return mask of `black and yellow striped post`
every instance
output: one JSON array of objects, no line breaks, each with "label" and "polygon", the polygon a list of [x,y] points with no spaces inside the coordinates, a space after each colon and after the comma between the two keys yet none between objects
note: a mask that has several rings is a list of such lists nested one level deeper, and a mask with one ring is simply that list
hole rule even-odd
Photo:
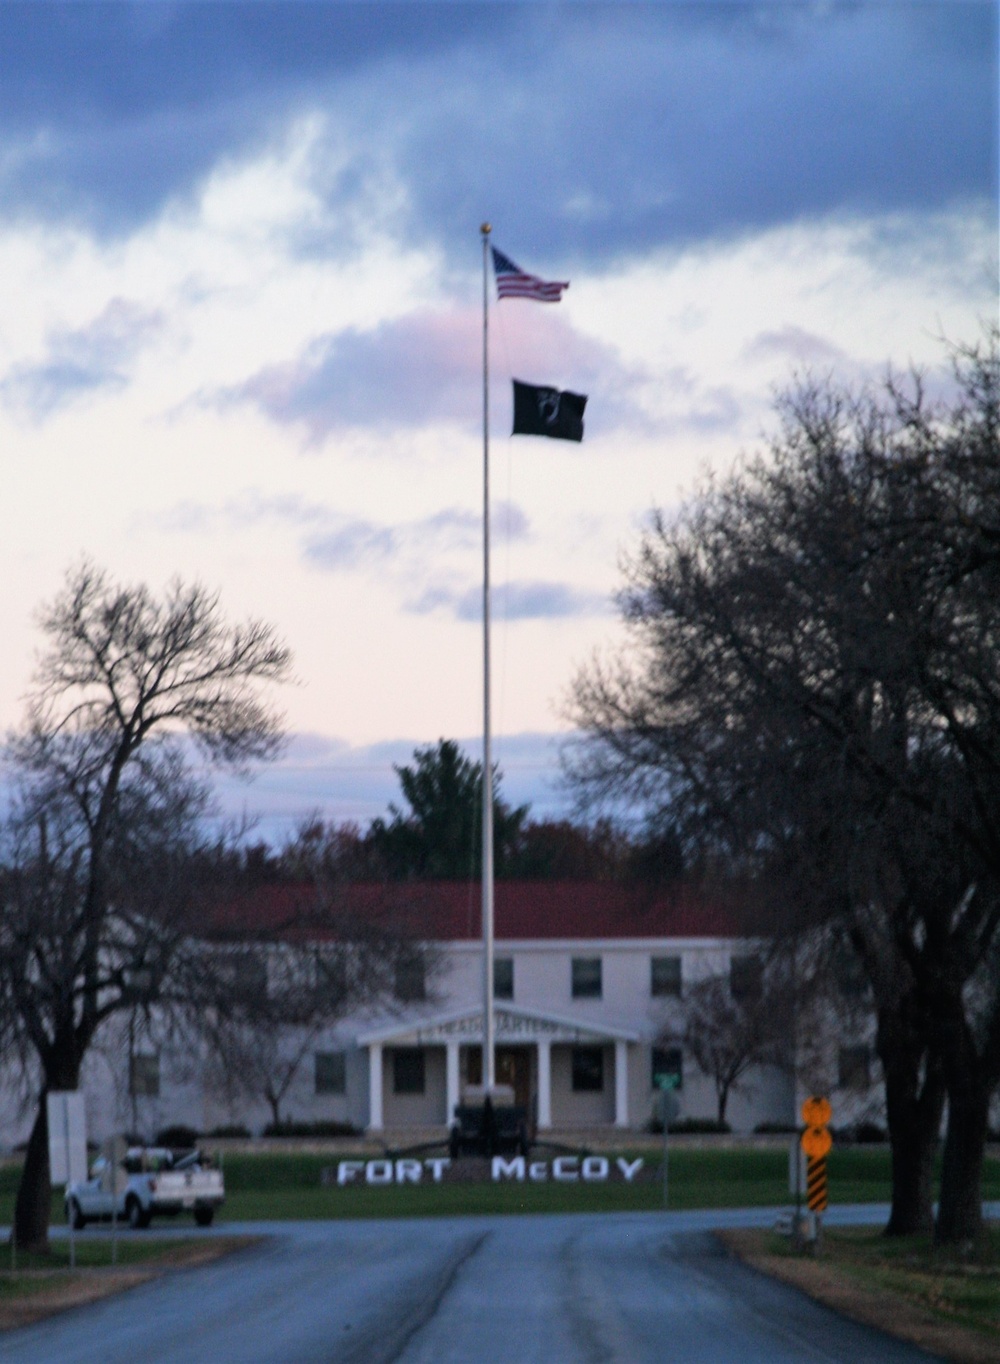
[{"label": "black and yellow striped post", "polygon": [[832,1145],[832,1137],[827,1126],[833,1113],[829,1100],[820,1096],[812,1096],[802,1104],[802,1118],[806,1125],[801,1137],[801,1146],[807,1157],[806,1199],[808,1208],[815,1218],[815,1244],[818,1250],[821,1240],[821,1218],[828,1205],[827,1157]]},{"label": "black and yellow striped post", "polygon": [[807,1168],[807,1205],[811,1213],[822,1213],[828,1208],[827,1159],[825,1155],[817,1158],[809,1158]]}]

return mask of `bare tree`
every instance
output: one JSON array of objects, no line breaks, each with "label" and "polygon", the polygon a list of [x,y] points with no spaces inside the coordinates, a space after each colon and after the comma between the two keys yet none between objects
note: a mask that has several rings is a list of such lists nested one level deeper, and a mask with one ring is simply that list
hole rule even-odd
[{"label": "bare tree", "polygon": [[356,996],[340,967],[341,952],[334,955],[313,945],[274,941],[264,944],[216,949],[219,969],[227,988],[218,992],[218,1001],[200,1018],[200,1032],[206,1055],[205,1075],[209,1083],[222,1092],[231,1106],[244,1099],[262,1099],[269,1105],[275,1127],[280,1126],[282,1106],[310,1049],[318,1038]]},{"label": "bare tree", "polygon": [[282,1108],[306,1058],[325,1029],[325,1022],[314,1017],[309,1023],[297,1026],[285,1024],[279,1029],[266,1025],[260,1020],[213,1029],[206,1076],[225,1097],[230,1106],[234,1107],[248,1100],[264,1099],[270,1110],[273,1129],[280,1129],[282,1122]]},{"label": "bare tree", "polygon": [[186,1001],[209,992],[202,955],[190,946],[204,897],[206,868],[200,822],[208,794],[187,768],[179,736],[189,735],[209,760],[238,769],[273,755],[280,741],[279,719],[260,697],[261,684],[282,681],[289,673],[289,655],[270,627],[254,621],[235,626],[225,623],[215,595],[176,580],[158,600],[143,586],[119,586],[88,562],[71,572],[62,591],[38,616],[47,643],[37,669],[25,727],[9,741],[7,757],[18,784],[17,806],[7,826],[0,904],[0,1019],[37,1058],[42,1081],[15,1210],[14,1238],[22,1247],[46,1246],[50,1200],[45,1098],[48,1090],[77,1088],[81,1064],[102,1025],[124,1010]]},{"label": "bare tree", "polygon": [[659,516],[630,563],[621,605],[633,639],[624,656],[586,668],[576,682],[573,713],[594,740],[575,771],[582,788],[618,794],[625,791],[669,812],[689,845],[768,885],[786,887],[787,927],[803,928],[830,918],[844,924],[873,986],[894,1159],[892,1231],[925,1227],[931,1214],[929,1174],[946,1087],[949,1117],[937,1234],[948,1241],[976,1235],[981,1215],[981,1166],[989,1099],[1000,1078],[1000,985],[981,974],[1000,934],[1000,546],[996,510],[1000,485],[1000,346],[993,330],[981,345],[955,352],[955,394],[946,406],[928,403],[919,379],[856,395],[809,383],[784,400],[781,431],[765,458],[752,459],[729,480],[708,487],[674,518]]},{"label": "bare tree", "polygon": [[234,1105],[243,1099],[265,1100],[276,1126],[280,1124],[282,1107],[310,1051],[326,1031],[357,1008],[397,1009],[402,978],[421,982],[425,999],[433,999],[434,983],[443,963],[439,949],[422,938],[421,926],[426,920],[427,892],[417,884],[345,885],[342,866],[324,837],[305,837],[295,841],[295,882],[259,886],[250,869],[243,886],[229,888],[223,915],[217,915],[209,935],[214,965],[210,997],[196,1014],[197,1045],[204,1050],[208,1076]]},{"label": "bare tree", "polygon": [[767,972],[758,958],[751,957],[746,960],[751,969],[735,991],[732,973],[716,973],[697,981],[686,989],[683,1026],[664,1034],[663,1041],[680,1041],[704,1075],[710,1078],[715,1086],[718,1124],[725,1123],[728,1100],[732,1094],[748,1086],[750,1072],[764,1066],[788,1067],[792,1061],[790,1044],[794,1013],[787,981],[779,979],[775,968]]}]

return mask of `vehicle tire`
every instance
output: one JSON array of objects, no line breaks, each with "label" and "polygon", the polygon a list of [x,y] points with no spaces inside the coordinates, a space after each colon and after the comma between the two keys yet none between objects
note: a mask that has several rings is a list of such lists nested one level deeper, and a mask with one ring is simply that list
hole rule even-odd
[{"label": "vehicle tire", "polygon": [[213,1221],[215,1209],[212,1207],[201,1207],[194,1210],[194,1219],[196,1224],[200,1227],[209,1227]]},{"label": "vehicle tire", "polygon": [[150,1223],[150,1214],[144,1211],[138,1199],[131,1195],[126,1202],[125,1213],[129,1225],[133,1230],[146,1229]]},{"label": "vehicle tire", "polygon": [[82,1230],[86,1225],[86,1219],[77,1200],[71,1199],[68,1206],[68,1215],[67,1219],[71,1227],[75,1230]]}]

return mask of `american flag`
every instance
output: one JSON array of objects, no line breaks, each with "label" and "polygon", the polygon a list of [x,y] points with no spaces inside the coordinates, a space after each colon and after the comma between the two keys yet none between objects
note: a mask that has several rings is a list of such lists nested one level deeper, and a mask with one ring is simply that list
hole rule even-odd
[{"label": "american flag", "polygon": [[499,300],[508,297],[525,298],[543,302],[558,302],[561,298],[562,291],[569,287],[568,282],[547,282],[535,276],[525,273],[508,257],[491,246]]}]

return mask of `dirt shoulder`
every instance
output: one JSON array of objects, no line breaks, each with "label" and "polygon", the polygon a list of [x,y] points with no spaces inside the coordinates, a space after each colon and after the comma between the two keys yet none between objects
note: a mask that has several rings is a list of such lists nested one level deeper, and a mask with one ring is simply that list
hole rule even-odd
[{"label": "dirt shoulder", "polygon": [[82,1267],[71,1271],[65,1268],[37,1268],[0,1272],[0,1332],[26,1326],[55,1313],[86,1305],[145,1283],[166,1273],[209,1263],[258,1243],[258,1237],[226,1236],[194,1243],[183,1243],[165,1248],[163,1254],[139,1264],[114,1266]]},{"label": "dirt shoulder", "polygon": [[1000,1359],[1000,1321],[994,1333],[956,1322],[915,1300],[905,1291],[896,1291],[880,1276],[867,1283],[857,1276],[857,1262],[829,1237],[820,1258],[776,1253],[773,1233],[756,1230],[729,1230],[718,1233],[720,1239],[741,1261],[768,1275],[800,1289],[814,1299],[849,1318],[886,1332],[957,1364],[997,1364]]}]

